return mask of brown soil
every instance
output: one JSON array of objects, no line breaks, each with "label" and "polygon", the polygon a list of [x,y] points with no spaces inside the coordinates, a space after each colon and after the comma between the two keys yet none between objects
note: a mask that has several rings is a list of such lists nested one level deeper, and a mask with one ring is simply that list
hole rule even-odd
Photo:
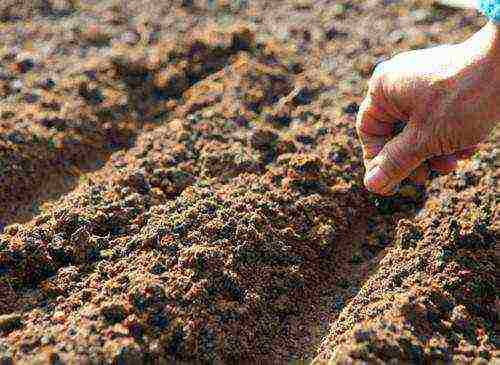
[{"label": "brown soil", "polygon": [[150,1],[4,0],[0,5],[0,227],[0,323],[0,363],[153,363],[174,361],[287,363],[293,360],[312,360],[316,363],[427,363],[438,362],[483,363],[499,361],[494,329],[497,321],[495,249],[499,234],[498,183],[498,128],[471,161],[463,162],[454,174],[435,177],[423,190],[407,182],[394,198],[381,198],[368,193],[362,185],[363,168],[354,126],[355,115],[375,63],[400,51],[459,41],[476,31],[484,21],[473,11],[459,11],[434,5],[429,1],[217,1]]}]

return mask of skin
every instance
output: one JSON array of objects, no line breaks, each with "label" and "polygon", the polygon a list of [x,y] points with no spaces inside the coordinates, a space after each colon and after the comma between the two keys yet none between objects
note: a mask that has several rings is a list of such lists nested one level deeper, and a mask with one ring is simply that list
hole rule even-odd
[{"label": "skin", "polygon": [[[363,148],[363,154],[366,171],[365,184],[370,191],[383,195],[390,195],[394,193],[402,180],[409,177],[419,183],[425,183],[430,169],[445,173],[454,171],[458,160],[470,157],[476,150],[478,143],[485,140],[500,119],[500,25],[489,22],[486,26],[463,43],[407,52],[400,54],[378,66],[370,80],[368,93],[361,105],[356,122],[357,131]],[[393,135],[394,125],[402,121],[407,123],[401,133]]]}]

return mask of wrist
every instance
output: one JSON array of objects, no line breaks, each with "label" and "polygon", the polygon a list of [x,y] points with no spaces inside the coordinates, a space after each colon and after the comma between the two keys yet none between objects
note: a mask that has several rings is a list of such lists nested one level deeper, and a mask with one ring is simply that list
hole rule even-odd
[{"label": "wrist", "polygon": [[463,43],[467,52],[472,58],[474,62],[485,63],[489,64],[490,66],[500,70],[500,24],[492,21],[489,21],[484,27]]},{"label": "wrist", "polygon": [[489,21],[486,27],[490,27],[491,29],[490,31],[492,36],[493,44],[495,47],[500,49],[500,24],[499,22]]},{"label": "wrist", "polygon": [[500,23],[491,21],[489,21],[483,29],[487,34],[486,41],[486,45],[489,55],[491,58],[492,62],[496,63],[500,69]]}]

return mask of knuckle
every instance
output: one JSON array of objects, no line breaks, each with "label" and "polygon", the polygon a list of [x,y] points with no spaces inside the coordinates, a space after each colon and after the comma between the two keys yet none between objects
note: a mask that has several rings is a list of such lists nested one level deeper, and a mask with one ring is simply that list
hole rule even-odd
[{"label": "knuckle", "polygon": [[368,95],[369,95],[375,99],[378,99],[381,94],[382,96],[384,86],[386,83],[386,75],[387,75],[385,71],[379,71],[372,76],[368,83]]},{"label": "knuckle", "polygon": [[396,178],[400,176],[405,169],[406,165],[404,157],[403,152],[399,144],[394,143],[386,145],[386,159],[389,166],[388,172],[392,178]]},{"label": "knuckle", "polygon": [[425,136],[421,131],[409,129],[402,132],[406,134],[396,141],[391,142],[386,145],[386,155],[387,163],[390,167],[392,177],[397,179],[405,177],[424,160],[428,155],[426,146],[427,144]]},{"label": "knuckle", "polygon": [[421,160],[424,159],[430,155],[429,146],[429,135],[419,128],[414,128],[411,133],[410,141],[410,145],[413,154],[416,158]]},{"label": "knuckle", "polygon": [[368,94],[371,95],[377,94],[377,93],[380,89],[382,82],[382,75],[380,74],[374,74],[370,79],[368,82]]},{"label": "knuckle", "polygon": [[428,148],[433,156],[447,155],[453,153],[458,150],[459,140],[455,141],[455,137],[454,139],[453,136],[443,136],[437,133],[435,133],[432,138],[428,139]]}]

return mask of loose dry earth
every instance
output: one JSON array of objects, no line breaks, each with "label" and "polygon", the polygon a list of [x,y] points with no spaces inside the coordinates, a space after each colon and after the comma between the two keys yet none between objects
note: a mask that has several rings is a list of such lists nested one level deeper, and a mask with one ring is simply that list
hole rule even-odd
[{"label": "loose dry earth", "polygon": [[499,130],[495,131],[476,156],[449,176],[436,176],[423,190],[406,183],[397,196],[383,199],[367,192],[362,185],[363,168],[354,126],[355,115],[375,63],[401,51],[463,40],[485,22],[473,11],[460,11],[438,6],[429,1],[372,0],[368,1],[294,1],[2,0],[0,7],[0,229],[0,325],[0,363],[168,363],[172,361],[238,363],[244,360],[275,363],[315,359],[316,364],[367,361],[371,363],[498,362],[495,247],[499,236]]}]

